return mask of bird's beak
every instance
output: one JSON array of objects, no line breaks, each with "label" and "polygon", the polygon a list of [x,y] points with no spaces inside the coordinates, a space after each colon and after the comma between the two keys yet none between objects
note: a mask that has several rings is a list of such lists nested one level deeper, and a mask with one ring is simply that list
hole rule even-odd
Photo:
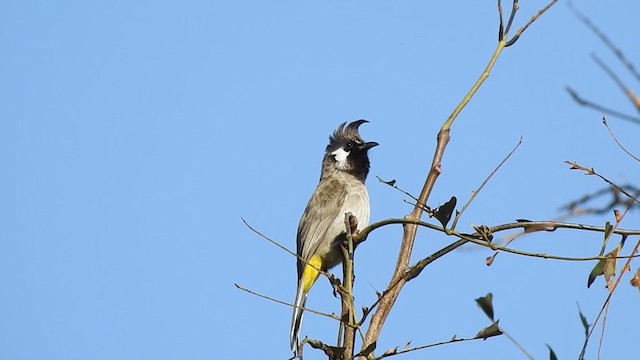
[{"label": "bird's beak", "polygon": [[380,145],[376,142],[367,142],[360,146],[360,149],[365,151],[370,149],[374,147]]}]

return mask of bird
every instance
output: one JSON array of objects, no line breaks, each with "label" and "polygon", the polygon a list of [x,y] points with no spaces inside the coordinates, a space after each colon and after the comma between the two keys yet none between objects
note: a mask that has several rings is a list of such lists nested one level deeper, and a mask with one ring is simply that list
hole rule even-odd
[{"label": "bird", "polygon": [[290,342],[294,357],[298,357],[301,352],[298,338],[303,315],[303,311],[309,291],[321,273],[317,270],[327,271],[342,262],[341,243],[347,240],[344,221],[346,213],[351,213],[357,220],[357,231],[367,226],[370,218],[369,196],[365,183],[370,167],[368,151],[379,144],[375,142],[364,142],[359,133],[359,127],[369,121],[361,119],[347,124],[347,122],[340,124],[331,135],[322,162],[320,180],[309,200],[299,222],[297,233],[297,289],[291,323]]}]

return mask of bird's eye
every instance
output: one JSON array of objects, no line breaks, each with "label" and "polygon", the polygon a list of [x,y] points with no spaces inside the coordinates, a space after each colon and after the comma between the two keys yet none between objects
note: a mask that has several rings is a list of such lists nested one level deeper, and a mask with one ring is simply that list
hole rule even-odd
[{"label": "bird's eye", "polygon": [[348,142],[344,147],[344,148],[346,151],[350,151],[354,146],[354,143],[352,142]]}]

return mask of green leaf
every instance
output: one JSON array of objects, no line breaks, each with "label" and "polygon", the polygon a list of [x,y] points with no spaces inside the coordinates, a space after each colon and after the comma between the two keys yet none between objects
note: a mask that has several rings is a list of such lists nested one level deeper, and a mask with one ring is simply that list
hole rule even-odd
[{"label": "green leaf", "polygon": [[604,275],[606,283],[608,284],[610,280],[615,274],[616,266],[617,262],[617,258],[621,249],[621,243],[616,248],[607,254],[606,254],[604,259],[599,260],[590,273],[588,278],[587,287],[589,288],[598,276]]},{"label": "green leaf", "polygon": [[590,287],[597,277],[604,274],[604,269],[605,259],[600,259],[597,263],[592,270],[589,275],[587,285],[588,289]]},{"label": "green leaf", "polygon": [[611,234],[613,230],[613,228],[610,222],[607,221],[605,224],[605,230],[604,234],[605,240],[610,238]]},{"label": "green leaf", "polygon": [[475,299],[476,303],[491,320],[494,321],[494,310],[492,302],[493,297],[492,293],[489,292],[486,296]]},{"label": "green leaf", "polygon": [[581,311],[581,310],[578,303],[578,307],[580,319],[582,324],[585,331],[585,337],[588,337],[590,326],[587,319]]}]

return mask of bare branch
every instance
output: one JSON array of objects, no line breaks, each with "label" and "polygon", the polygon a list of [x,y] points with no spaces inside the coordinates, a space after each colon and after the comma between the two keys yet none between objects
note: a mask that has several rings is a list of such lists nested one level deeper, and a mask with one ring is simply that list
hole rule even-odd
[{"label": "bare branch", "polygon": [[[616,206],[626,207],[631,206],[632,209],[636,203],[631,199],[625,196],[622,196],[618,188],[623,189],[629,193],[640,193],[640,189],[633,185],[629,184],[613,186],[609,185],[604,188],[585,195],[561,207],[561,209],[567,210],[571,215],[590,214],[596,214],[600,215],[608,213],[614,210]],[[609,193],[611,196],[611,200],[606,205],[599,207],[585,207],[579,208],[579,206],[584,205],[591,200]]]},{"label": "bare branch", "polygon": [[358,219],[350,213],[346,213],[344,222],[347,244],[343,244],[342,248],[343,258],[343,280],[342,291],[340,291],[341,297],[342,310],[341,315],[342,323],[340,328],[340,332],[344,331],[343,337],[339,335],[338,343],[339,347],[341,340],[344,347],[344,357],[349,358],[353,357],[355,342],[355,326],[358,326],[355,317],[355,308],[353,294],[354,268],[354,247],[353,236],[356,231]]},{"label": "bare branch", "polygon": [[594,109],[602,113],[605,113],[624,120],[640,125],[640,118],[638,117],[626,114],[620,112],[595,103],[589,100],[582,98],[575,90],[568,86],[566,86],[565,89],[570,95],[574,101],[583,106]]},{"label": "bare branch", "polygon": [[306,264],[312,267],[333,282],[334,277],[329,273],[317,267],[310,263],[305,259],[290,250],[276,241],[270,238],[256,229],[251,226],[245,219],[241,217],[241,219],[246,226],[252,231],[264,239],[293,256],[302,261]]},{"label": "bare branch", "polygon": [[607,65],[598,57],[594,54],[591,54],[592,59],[598,64],[600,68],[604,71],[620,89],[630,101],[635,108],[640,111],[640,102],[638,98],[634,94],[631,88],[624,84],[624,82],[615,74],[611,68]]},{"label": "bare branch", "polygon": [[403,354],[419,350],[445,345],[456,343],[465,342],[476,340],[485,340],[481,337],[463,338],[458,338],[454,336],[451,340],[419,346],[400,350],[394,349],[390,350],[379,356],[373,359],[378,360],[389,357]]},{"label": "bare branch", "polygon": [[[251,290],[236,283],[234,283],[234,286],[239,289],[253,295],[275,302],[284,305],[294,308],[296,307],[296,305],[264,295]],[[340,318],[334,314],[326,313],[312,309],[303,307],[298,307],[308,312],[313,313],[319,315],[335,320],[340,321]]]},{"label": "bare branch", "polygon": [[624,147],[613,133],[607,122],[607,121],[604,115],[603,115],[602,119],[605,126],[608,130],[610,135],[619,147],[629,156],[635,160],[635,161],[640,162],[640,158],[639,158],[634,155]]},{"label": "bare branch", "polygon": [[[412,199],[417,202],[420,201],[415,196],[404,190],[400,188],[396,185],[396,180],[394,180],[386,181],[381,178],[378,176],[376,176],[379,182],[383,183],[393,188],[406,195]],[[424,208],[428,208],[426,204],[420,204],[420,205],[426,207]]]},{"label": "bare branch", "polygon": [[633,64],[628,60],[626,58],[623,52],[597,27],[588,17],[583,14],[574,6],[572,1],[569,1],[567,4],[570,9],[579,20],[584,24],[607,46],[624,65],[631,74],[640,82],[640,74],[635,68]]},{"label": "bare branch", "polygon": [[533,24],[536,20],[557,2],[559,0],[551,0],[546,6],[541,9],[534,15],[530,19],[524,26],[517,30],[513,38],[506,43],[505,46],[506,47],[512,46],[520,37],[529,26]]},{"label": "bare branch", "polygon": [[492,172],[488,175],[477,189],[473,191],[472,195],[462,208],[456,215],[452,224],[451,228],[455,229],[458,221],[466,209],[475,198],[477,195],[494,175],[502,166],[515,152],[522,143],[522,137],[520,137],[519,141],[509,154],[504,158]]},{"label": "bare branch", "polygon": [[584,171],[586,175],[592,175],[596,176],[622,193],[627,196],[635,202],[640,204],[640,200],[638,200],[638,194],[632,195],[602,175],[598,173],[592,168],[588,168],[580,165],[575,162],[568,161],[564,161],[564,163],[571,165],[571,169],[580,170]]}]

